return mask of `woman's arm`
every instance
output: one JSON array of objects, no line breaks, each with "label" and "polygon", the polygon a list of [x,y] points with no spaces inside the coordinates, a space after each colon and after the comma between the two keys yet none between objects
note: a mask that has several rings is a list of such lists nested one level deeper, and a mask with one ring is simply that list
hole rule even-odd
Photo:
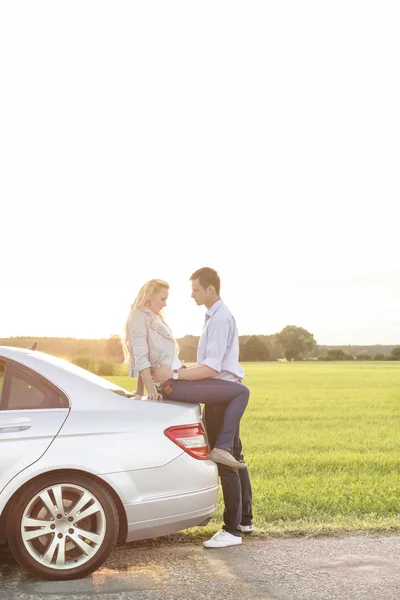
[{"label": "woman's arm", "polygon": [[151,369],[147,368],[140,372],[140,375],[148,393],[148,398],[153,400],[162,401],[162,394],[158,393],[152,380]]},{"label": "woman's arm", "polygon": [[136,395],[142,396],[144,393],[144,385],[142,377],[140,373],[139,374],[137,379],[137,383],[136,392],[135,390]]},{"label": "woman's arm", "polygon": [[147,391],[149,395],[154,392],[155,392],[155,388],[154,384],[152,380],[151,372],[150,368],[144,368],[140,373],[140,375],[142,379]]},{"label": "woman's arm", "polygon": [[128,330],[131,346],[133,350],[135,363],[135,368],[139,373],[138,383],[139,382],[138,392],[140,395],[140,379],[144,383],[150,399],[157,400],[162,399],[155,389],[152,379],[150,370],[151,364],[149,360],[149,351],[147,325],[146,318],[142,311],[138,310],[133,310],[130,315],[128,321]]},{"label": "woman's arm", "polygon": [[147,327],[146,318],[143,312],[139,310],[133,310],[129,316],[127,326],[130,344],[134,355],[135,371],[140,372],[146,368],[150,368],[151,364],[149,358],[149,352]]}]

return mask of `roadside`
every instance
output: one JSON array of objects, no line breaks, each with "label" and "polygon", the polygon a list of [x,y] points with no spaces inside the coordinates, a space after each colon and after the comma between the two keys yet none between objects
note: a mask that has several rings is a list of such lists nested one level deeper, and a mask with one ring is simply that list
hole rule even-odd
[{"label": "roadside", "polygon": [[179,543],[162,540],[136,543],[118,548],[100,570],[83,580],[57,583],[36,580],[22,572],[6,549],[0,550],[0,600],[8,600],[16,597],[20,600],[34,600],[45,597],[49,600],[94,600],[100,597],[105,600],[198,600],[213,598],[224,600],[390,600],[398,600],[400,596],[400,535],[362,535],[327,537],[280,538],[268,539],[257,537],[246,538],[243,546],[224,549],[206,550],[198,543]]}]

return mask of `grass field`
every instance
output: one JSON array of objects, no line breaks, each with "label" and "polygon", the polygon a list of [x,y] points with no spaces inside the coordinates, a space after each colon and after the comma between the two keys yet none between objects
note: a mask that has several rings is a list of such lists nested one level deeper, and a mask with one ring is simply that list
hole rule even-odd
[{"label": "grass field", "polygon": [[[245,383],[251,390],[250,403],[242,420],[242,442],[252,481],[254,502],[254,522],[260,534],[286,534],[295,535],[364,530],[377,531],[400,531],[400,363],[392,362],[377,363],[361,362],[329,363],[314,362],[294,363],[274,363],[245,363],[246,378]],[[220,527],[223,504],[220,493],[218,509],[204,533],[212,533]],[[136,382],[128,377],[110,377],[109,379],[127,389],[133,390]]]}]

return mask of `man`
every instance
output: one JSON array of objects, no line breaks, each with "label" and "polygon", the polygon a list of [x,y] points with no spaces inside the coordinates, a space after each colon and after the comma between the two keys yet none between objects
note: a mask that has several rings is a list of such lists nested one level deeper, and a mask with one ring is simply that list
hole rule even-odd
[{"label": "man", "polygon": [[[199,343],[197,365],[189,368],[185,371],[185,378],[193,381],[212,378],[239,383],[244,376],[244,372],[238,361],[239,355],[239,340],[235,319],[220,297],[220,279],[217,272],[213,269],[205,267],[194,272],[191,277],[192,287],[192,297],[199,306],[205,305],[207,309],[204,328]],[[251,510],[252,506],[251,487],[247,468],[244,468],[242,450],[238,428],[236,432],[232,452],[242,468],[236,469],[221,463],[217,463],[223,491],[225,508],[223,529],[203,544],[208,549],[242,544],[242,532],[253,531]],[[205,419],[210,445],[213,450],[224,416],[225,406],[217,405],[205,405]],[[155,373],[158,381],[163,382],[172,378],[172,371],[161,362]]]}]

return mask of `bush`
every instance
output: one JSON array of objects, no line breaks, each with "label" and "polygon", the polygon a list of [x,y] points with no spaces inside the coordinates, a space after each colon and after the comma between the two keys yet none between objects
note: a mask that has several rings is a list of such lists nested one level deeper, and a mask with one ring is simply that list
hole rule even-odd
[{"label": "bush", "polygon": [[328,351],[326,355],[320,355],[317,359],[317,360],[324,361],[347,361],[354,360],[354,356],[353,355],[349,353],[345,353],[343,350],[339,349],[332,349]]},{"label": "bush", "polygon": [[361,352],[357,354],[356,359],[356,360],[365,361],[372,360],[373,357],[368,353],[366,352]]},{"label": "bush", "polygon": [[317,360],[326,361],[347,361],[354,360],[354,356],[353,355],[349,353],[345,353],[342,349],[332,349],[328,351],[326,355],[320,355]]},{"label": "bush", "polygon": [[77,366],[83,368],[83,369],[92,371],[93,369],[93,362],[90,356],[77,356],[72,359],[71,362]]},{"label": "bush", "polygon": [[332,349],[327,352],[327,357],[330,357],[330,360],[344,360],[345,355],[346,356],[344,351],[341,349]]},{"label": "bush", "polygon": [[385,355],[382,353],[379,352],[375,354],[374,359],[376,361],[384,361],[385,359]]},{"label": "bush", "polygon": [[129,365],[124,363],[116,363],[114,366],[114,373],[112,373],[116,376],[128,376],[129,372]]},{"label": "bush", "polygon": [[[72,359],[71,362],[76,365],[84,369],[101,376],[111,376],[115,374],[115,371],[120,369],[120,365],[118,365],[118,369],[116,369],[116,364],[115,359],[109,358],[98,358],[94,359],[89,356],[77,356]],[[127,374],[124,370],[123,374]]]},{"label": "bush", "polygon": [[115,365],[115,361],[111,359],[98,359],[95,365],[95,370],[94,372],[101,376],[110,376],[114,375]]}]

